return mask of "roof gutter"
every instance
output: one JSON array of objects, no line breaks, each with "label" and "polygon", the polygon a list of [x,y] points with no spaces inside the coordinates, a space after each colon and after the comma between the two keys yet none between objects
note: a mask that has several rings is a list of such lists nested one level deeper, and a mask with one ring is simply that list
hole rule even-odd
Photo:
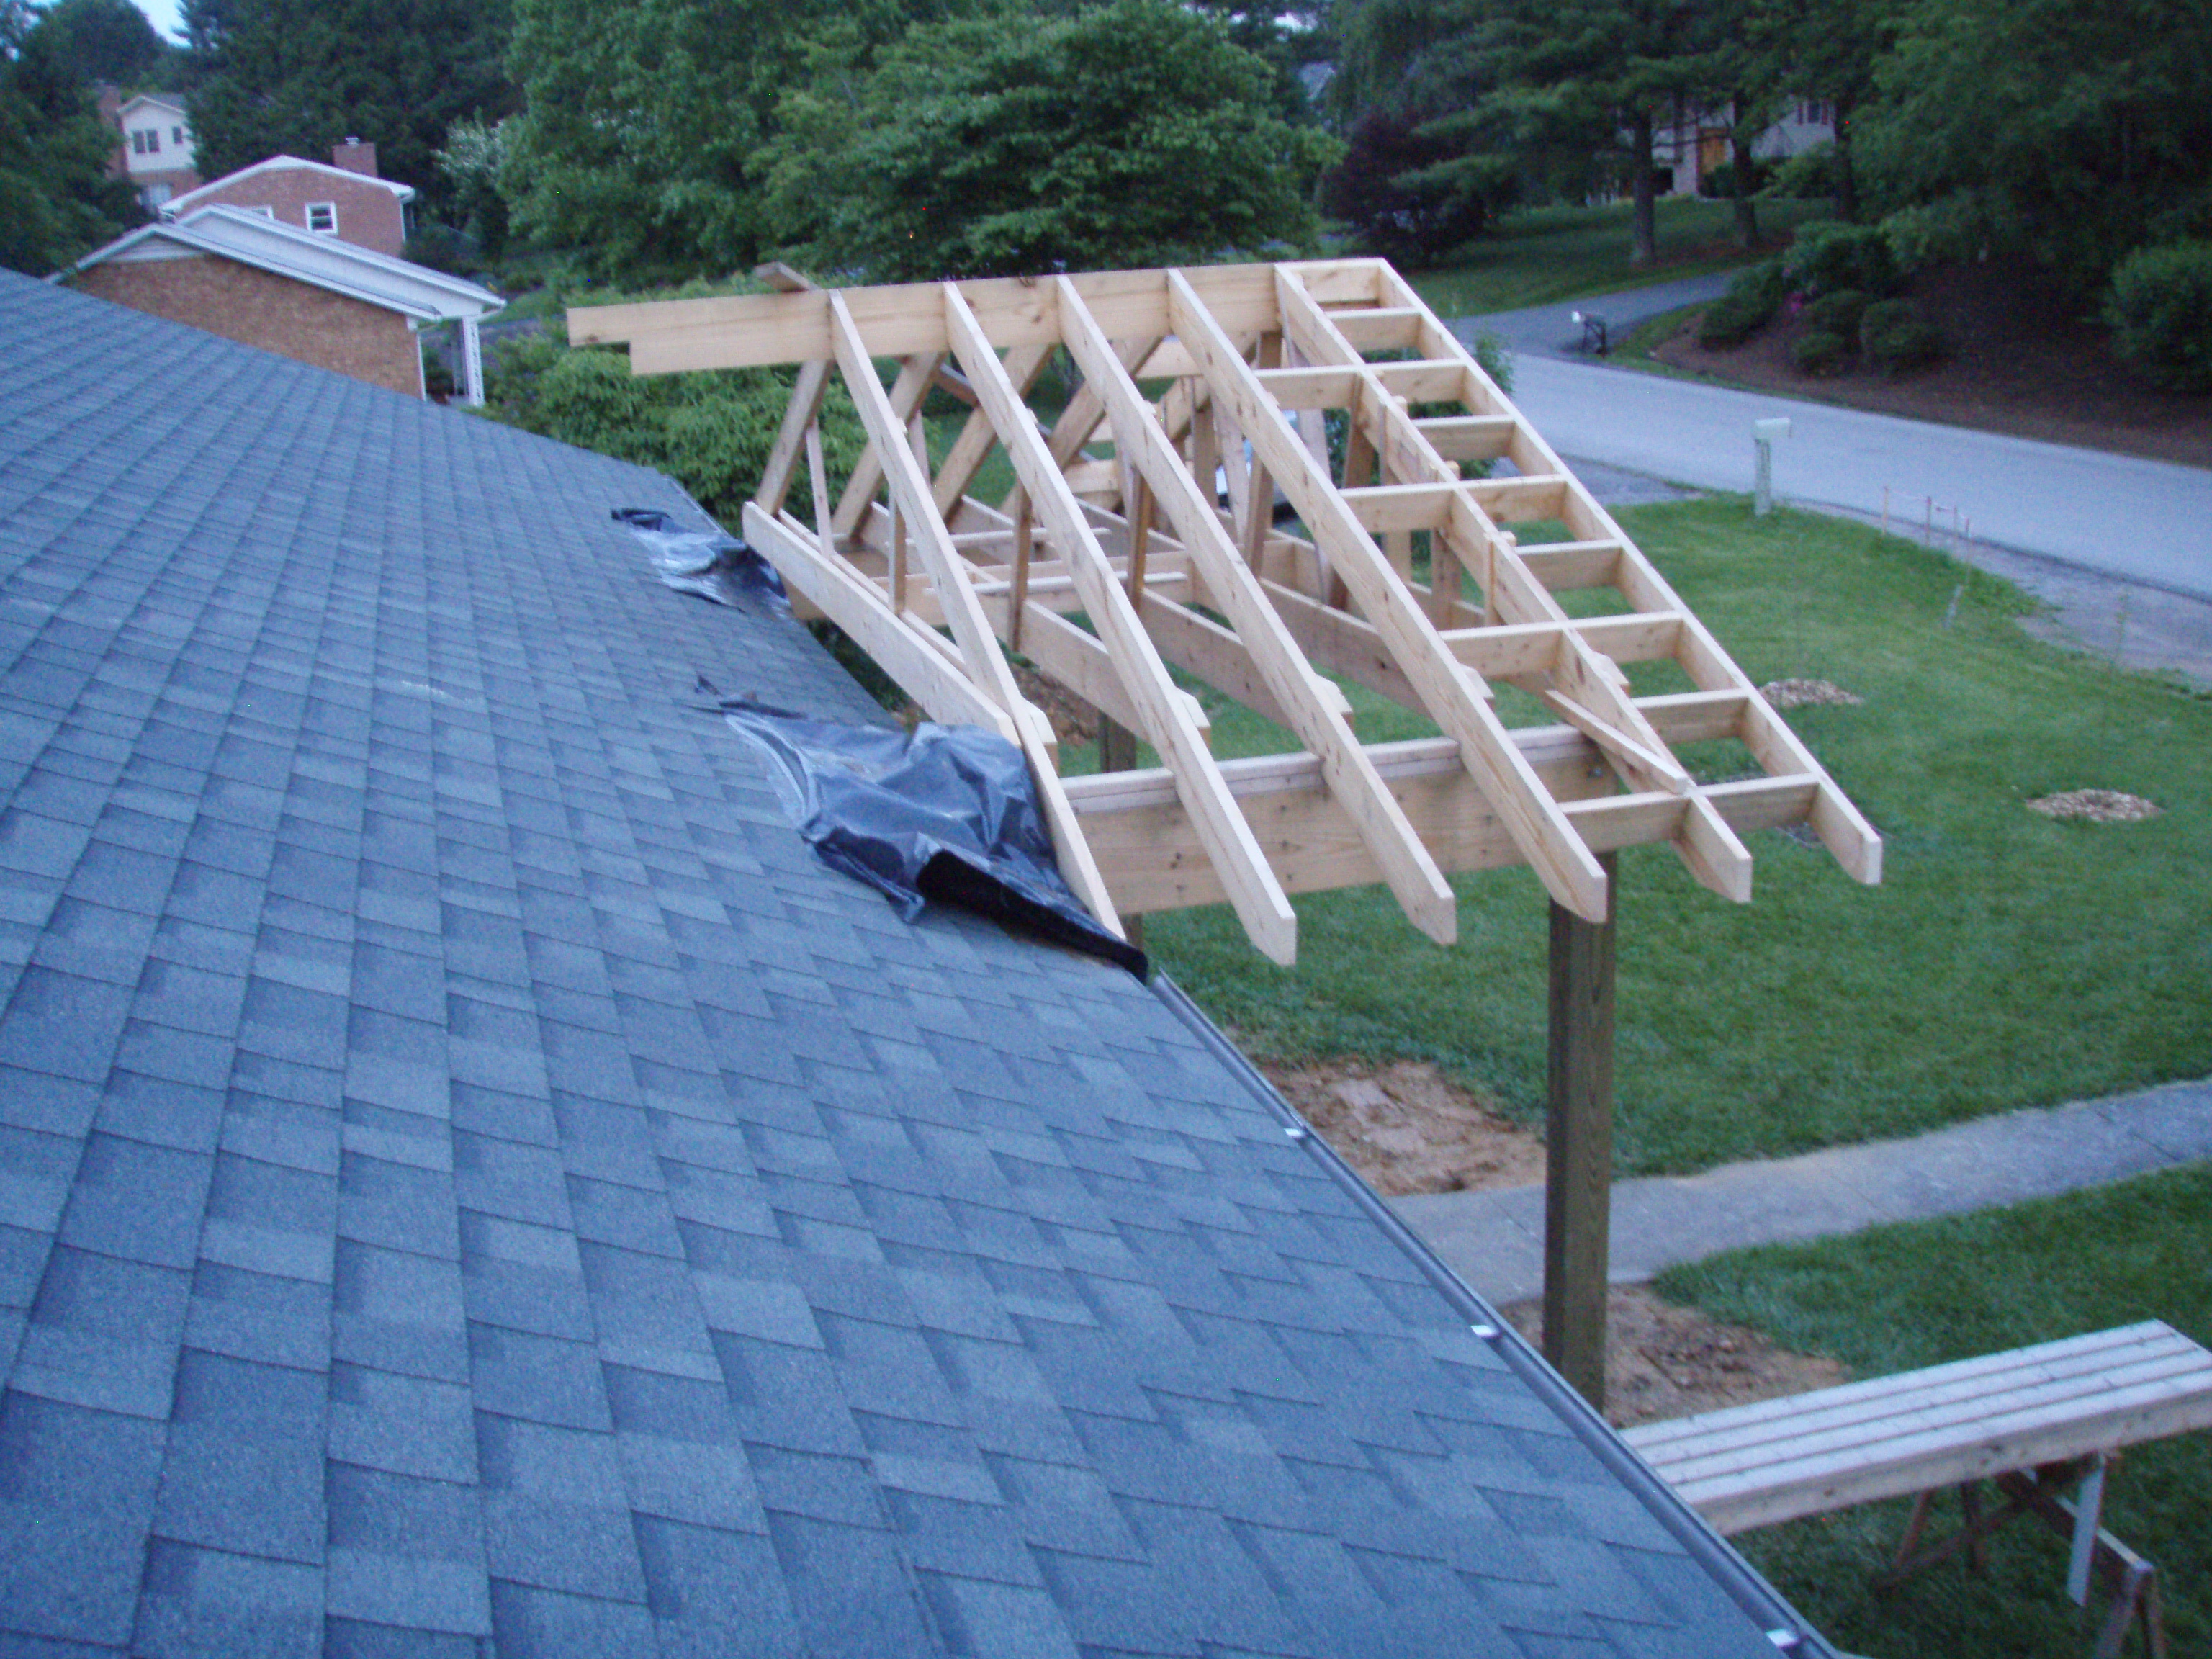
[{"label": "roof gutter", "polygon": [[1623,1441],[1604,1418],[1572,1389],[1502,1316],[1453,1272],[1326,1142],[1163,970],[1149,981],[1156,995],[1300,1142],[1516,1374],[1638,1499],[1716,1583],[1773,1642],[1778,1652],[1808,1659],[1845,1658]]}]

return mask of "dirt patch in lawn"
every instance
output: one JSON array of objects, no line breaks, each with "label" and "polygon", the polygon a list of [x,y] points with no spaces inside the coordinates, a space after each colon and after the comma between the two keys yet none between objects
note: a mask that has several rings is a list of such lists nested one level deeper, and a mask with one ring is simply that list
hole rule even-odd
[{"label": "dirt patch in lawn", "polygon": [[1545,1160],[1543,1140],[1426,1063],[1401,1061],[1378,1066],[1352,1060],[1333,1060],[1304,1066],[1262,1066],[1279,1091],[1378,1193],[1389,1196],[1506,1188],[1542,1182]]},{"label": "dirt patch in lawn", "polygon": [[1043,710],[1052,726],[1057,740],[1065,745],[1094,743],[1097,734],[1096,708],[1026,664],[1013,664],[1014,678],[1025,698]]},{"label": "dirt patch in lawn", "polygon": [[1790,356],[1802,324],[1779,317],[1737,349],[1712,351],[1697,343],[1694,317],[1652,354],[1663,363],[1733,384],[1887,413],[2212,468],[2212,396],[2163,392],[2136,379],[2111,356],[2109,331],[2047,276],[2023,260],[1995,260],[1923,273],[1913,295],[1949,342],[1950,356],[1938,364],[1893,378],[1863,367],[1815,378],[1798,371]]},{"label": "dirt patch in lawn", "polygon": [[[1695,1310],[1668,1304],[1644,1285],[1615,1285],[1609,1294],[1607,1360],[1607,1419],[1617,1426],[1678,1417],[1826,1387],[1850,1380],[1847,1369],[1833,1359],[1795,1352],[1746,1328],[1719,1322]],[[1530,1300],[1500,1310],[1522,1335],[1540,1346],[1541,1304]]]},{"label": "dirt patch in lawn", "polygon": [[[1401,1061],[1381,1066],[1341,1058],[1300,1066],[1262,1064],[1271,1083],[1369,1184],[1387,1196],[1514,1187],[1541,1182],[1545,1171],[1544,1139],[1425,1063]],[[1849,1379],[1837,1361],[1792,1352],[1753,1332],[1665,1302],[1644,1285],[1616,1285],[1610,1291],[1607,1363],[1608,1419],[1620,1426],[1799,1392]],[[1540,1304],[1533,1300],[1500,1310],[1524,1335],[1540,1347]]]}]

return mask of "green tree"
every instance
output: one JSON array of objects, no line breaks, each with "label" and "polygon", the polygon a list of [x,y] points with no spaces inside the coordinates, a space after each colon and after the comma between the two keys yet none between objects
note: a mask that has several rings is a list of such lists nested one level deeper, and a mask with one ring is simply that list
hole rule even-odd
[{"label": "green tree", "polygon": [[1674,116],[1724,100],[1732,89],[1718,50],[1725,39],[1717,0],[1360,0],[1339,18],[1346,51],[1346,100],[1380,99],[1419,116],[1423,135],[1460,146],[1459,169],[1471,175],[1518,172],[1537,191],[1576,196],[1594,188],[1626,186],[1633,202],[1632,264],[1656,260],[1655,138]]},{"label": "green tree", "polygon": [[2124,0],[2090,9],[2063,0],[1924,0],[1905,15],[1894,52],[1878,67],[1879,101],[1867,112],[1862,139],[1867,173],[1894,236],[1917,258],[1970,257],[1987,250],[2023,249],[2051,267],[2085,295],[2100,288],[2116,262],[2135,247],[2212,233],[2212,7],[2204,0]]},{"label": "green tree", "polygon": [[39,17],[38,32],[54,35],[58,59],[76,80],[134,87],[147,85],[167,65],[169,51],[144,15],[131,0],[58,0]]},{"label": "green tree", "polygon": [[1771,96],[1826,101],[1832,109],[1835,137],[1830,167],[1838,217],[1852,222],[1861,217],[1857,140],[1863,112],[1877,98],[1879,72],[1892,52],[1899,24],[1911,0],[1747,0],[1737,38],[1748,43],[1755,79]]},{"label": "green tree", "polygon": [[434,161],[449,187],[452,212],[463,228],[473,234],[485,258],[495,260],[502,255],[508,236],[509,214],[501,182],[507,153],[507,121],[493,123],[464,118],[447,130],[446,146],[435,154]]},{"label": "green tree", "polygon": [[282,153],[326,161],[331,146],[350,136],[376,143],[383,175],[416,186],[434,213],[449,210],[448,187],[434,159],[454,120],[504,114],[514,101],[501,63],[510,26],[506,0],[185,0],[191,109],[201,174],[215,177]]},{"label": "green tree", "polygon": [[764,153],[780,130],[778,106],[784,91],[806,76],[825,39],[838,42],[837,57],[860,65],[913,25],[975,12],[986,0],[802,0],[732,5],[726,0],[517,0],[509,64],[525,106],[510,129],[503,181],[518,231],[544,242],[583,249],[603,275],[641,278],[723,273],[754,264],[772,236],[763,206]]},{"label": "green tree", "polygon": [[1001,19],[969,20],[915,29],[869,68],[818,60],[812,82],[785,102],[786,134],[774,152],[771,200],[790,227],[793,255],[821,268],[858,268],[878,281],[1141,266],[1199,259],[1314,236],[1313,183],[1339,147],[1316,128],[1289,122],[1277,110],[1269,65],[1232,43],[1218,21],[1163,0],[1119,0],[1011,29]]},{"label": "green tree", "polygon": [[97,118],[89,93],[67,59],[61,38],[43,27],[27,8],[12,0],[0,0],[0,265],[33,275],[46,275],[116,234],[137,215],[128,184],[107,177],[106,167],[116,146],[113,134]]}]

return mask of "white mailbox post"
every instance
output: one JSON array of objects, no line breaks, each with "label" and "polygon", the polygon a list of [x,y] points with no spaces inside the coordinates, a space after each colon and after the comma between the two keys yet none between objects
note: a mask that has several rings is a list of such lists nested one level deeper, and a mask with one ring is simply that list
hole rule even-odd
[{"label": "white mailbox post", "polygon": [[1771,465],[1771,447],[1774,440],[1790,435],[1792,423],[1787,416],[1758,420],[1753,422],[1755,453],[1754,510],[1756,516],[1767,516],[1772,509]]}]

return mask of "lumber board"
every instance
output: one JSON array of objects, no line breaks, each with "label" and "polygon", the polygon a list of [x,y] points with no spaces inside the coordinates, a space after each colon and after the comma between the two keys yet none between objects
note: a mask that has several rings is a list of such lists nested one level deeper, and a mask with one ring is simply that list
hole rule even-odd
[{"label": "lumber board", "polygon": [[[1226,896],[1212,875],[1164,771],[1070,779],[1066,786],[1120,909],[1132,915],[1223,901]],[[1318,759],[1301,753],[1223,763],[1223,772],[1285,890],[1295,894],[1373,884],[1382,877],[1371,854],[1322,781]],[[1522,862],[1515,843],[1462,764],[1450,739],[1413,739],[1402,763],[1385,744],[1368,749],[1385,784],[1439,866],[1451,873],[1507,867]],[[1575,790],[1604,787],[1586,777],[1592,750],[1565,747],[1571,727],[1522,728],[1549,756],[1522,747],[1541,768],[1566,817],[1595,853],[1665,842],[1678,829],[1686,805],[1679,795],[1571,797]],[[1814,793],[1810,779],[1761,779],[1714,789],[1714,804],[1742,831],[1802,823]]]},{"label": "lumber board", "polygon": [[[1578,541],[1618,542],[1621,550],[1614,581],[1638,609],[1680,611],[1686,618],[1680,659],[1701,690],[1751,692],[1742,734],[1747,745],[1771,774],[1814,774],[1823,780],[1811,824],[1833,857],[1851,878],[1870,885],[1880,882],[1881,838],[1738,666],[1606,511],[1560,461],[1554,449],[1512,407],[1489,377],[1442,325],[1432,321],[1423,335],[1423,349],[1463,357],[1475,395],[1467,401],[1478,412],[1513,412],[1518,422],[1516,453],[1528,469],[1558,474],[1565,479],[1562,516]],[[1411,286],[1385,264],[1376,272],[1378,303],[1403,307],[1420,304]],[[1748,895],[1748,860],[1741,871],[1742,890]]]},{"label": "lumber board", "polygon": [[800,594],[840,627],[914,698],[933,719],[945,724],[976,724],[1012,742],[1018,740],[1011,715],[983,695],[968,678],[932,646],[927,631],[891,614],[882,592],[842,562],[823,558],[811,532],[787,516],[771,518],[749,501],[741,520],[745,542],[769,558],[792,591]]},{"label": "lumber board", "polygon": [[[836,355],[826,289],[801,292],[573,307],[567,313],[570,340],[576,344],[628,344],[637,374],[822,361]],[[915,285],[839,289],[869,356],[897,358],[948,350],[951,344],[939,306],[917,302]],[[1060,343],[1058,319],[1048,283],[1037,278],[973,278],[957,283],[994,348]],[[1058,279],[1073,283],[1113,339],[1168,335],[1166,283],[1160,270],[1091,272]],[[1212,312],[1233,332],[1259,334],[1277,326],[1272,265],[1260,264],[1195,267],[1191,279]]]},{"label": "lumber board", "polygon": [[1138,720],[1130,723],[1167,760],[1183,801],[1249,939],[1270,959],[1286,966],[1296,958],[1296,915],[1269,867],[1130,601],[1012,379],[957,286],[946,284],[943,301],[952,349],[998,431],[1034,507],[1066,554],[1071,574]]},{"label": "lumber board", "polygon": [[[1446,497],[1448,518],[1438,540],[1462,558],[1479,554],[1487,612],[1508,621],[1565,621],[1565,616],[1547,589],[1528,574],[1513,543],[1497,529],[1497,520],[1566,514],[1581,486],[1529,429],[1526,448],[1543,456],[1543,471],[1525,478],[1461,482],[1455,466],[1436,453],[1403,404],[1377,401],[1384,450],[1399,477],[1453,487]],[[1748,849],[1688,780],[1635,709],[1619,669],[1577,633],[1565,636],[1546,694],[1559,712],[1601,739],[1608,759],[1634,789],[1658,785],[1687,793],[1691,805],[1672,844],[1685,866],[1707,888],[1737,902],[1749,901],[1753,866]],[[1286,331],[1316,360],[1357,366],[1361,356],[1290,270],[1279,272],[1279,300]],[[1404,305],[1421,311],[1418,346],[1437,358],[1457,361],[1462,374],[1462,402],[1517,416],[1474,356],[1405,289]]]},{"label": "lumber board", "polygon": [[[837,504],[833,519],[836,532],[840,538],[851,536],[863,520],[884,476],[884,465],[872,428],[870,441],[859,457]],[[900,447],[911,447],[906,428],[927,394],[941,358],[925,355],[904,359],[889,395],[888,404],[900,433]],[[879,386],[871,368],[867,379]],[[849,380],[851,371],[848,366],[844,369]],[[854,393],[857,404],[860,394],[856,388]]]},{"label": "lumber board", "polygon": [[1462,744],[1466,757],[1533,870],[1556,899],[1587,921],[1607,915],[1605,874],[1510,743],[1490,700],[1474,689],[1474,677],[1457,663],[1327,475],[1291,434],[1254,371],[1234,354],[1181,273],[1173,273],[1171,309],[1178,332],[1203,365],[1216,398],[1231,405],[1257,453],[1280,480],[1294,506],[1440,727]]},{"label": "lumber board", "polygon": [[1983,1477],[1997,1475],[2212,1425],[2212,1354],[2156,1321],[2136,1326],[1632,1430],[1624,1437],[1721,1531],[1735,1531]]},{"label": "lumber board", "polygon": [[[933,496],[941,514],[951,514],[960,504],[998,440],[987,413],[979,407],[971,411],[939,469],[933,487]],[[1052,357],[1053,348],[1045,344],[1014,348],[1006,359],[1006,370],[1021,395],[1026,398]]]},{"label": "lumber board", "polygon": [[[1438,944],[1456,937],[1456,902],[1448,883],[1366,758],[1338,704],[1317,692],[1316,674],[1249,565],[1240,557],[1218,517],[1212,492],[1192,477],[1119,359],[1113,355],[1106,332],[1074,284],[1064,282],[1058,288],[1068,349],[1104,399],[1117,446],[1152,489],[1160,513],[1175,529],[1291,729],[1321,760],[1328,788],[1345,800],[1351,822],[1410,921]],[[1231,352],[1243,368],[1243,357],[1218,330],[1206,342],[1206,350]],[[1194,349],[1188,331],[1178,330],[1187,349]]]},{"label": "lumber board", "polygon": [[903,424],[878,377],[865,343],[840,292],[827,295],[838,365],[890,484],[893,501],[908,520],[912,547],[933,581],[967,672],[986,696],[1008,712],[1017,742],[1028,759],[1064,881],[1103,928],[1121,937],[1121,924],[1059,779],[1049,722],[1021,694],[966,574],[969,568],[951,544],[950,531],[935,508],[927,474],[908,444]]}]

